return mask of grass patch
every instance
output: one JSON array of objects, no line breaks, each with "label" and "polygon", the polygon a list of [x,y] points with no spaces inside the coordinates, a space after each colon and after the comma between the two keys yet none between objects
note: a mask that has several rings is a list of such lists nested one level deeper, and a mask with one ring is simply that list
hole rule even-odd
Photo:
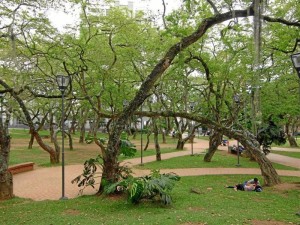
[{"label": "grass patch", "polygon": [[[11,142],[10,161],[10,165],[12,165],[27,162],[34,162],[38,166],[44,167],[53,166],[60,166],[60,164],[52,165],[50,163],[50,157],[48,153],[44,150],[34,141],[33,148],[28,150],[28,146],[30,137],[28,130],[22,129],[11,129],[10,132],[12,137]],[[70,151],[68,140],[68,138],[65,138],[65,145],[64,149],[65,153],[65,165],[76,164],[83,164],[87,159],[94,158],[100,153],[100,149],[95,143],[89,144],[83,143],[79,143],[79,139],[78,135],[72,136],[73,140],[73,145],[74,149]],[[173,138],[167,137],[167,144],[161,144],[161,153],[167,153],[177,151],[174,146],[176,142]],[[148,156],[157,154],[153,147],[153,142],[151,142],[148,149],[142,152],[143,156]],[[141,140],[135,139],[130,140],[136,145],[137,151],[135,158],[141,158],[140,141]],[[54,145],[50,140],[48,133],[43,131],[43,141],[48,145],[53,147]],[[120,162],[129,158],[122,155],[119,158]],[[106,137],[108,134],[101,134],[101,137]],[[61,141],[61,137],[58,137],[59,145]],[[145,146],[145,139],[144,144]]]},{"label": "grass patch", "polygon": [[296,158],[300,159],[300,150],[299,148],[299,152],[295,152],[281,151],[272,151],[271,149],[271,152],[275,154],[279,154],[282,155]]},{"label": "grass patch", "polygon": [[[223,151],[217,151],[214,155],[211,162],[203,162],[204,155],[185,156],[177,157],[160,161],[155,161],[146,163],[142,166],[137,165],[136,168],[143,169],[150,169],[150,170],[159,168],[164,169],[187,168],[229,168],[236,167],[237,161],[237,156],[228,153]],[[240,162],[241,168],[260,168],[256,161],[250,161],[249,158],[240,157]],[[298,170],[292,167],[281,165],[282,164],[273,163],[274,169],[291,170]]]},{"label": "grass patch", "polygon": [[[236,192],[232,189],[224,188],[224,184],[234,184],[253,177],[242,175],[213,175],[208,176],[184,177],[178,182],[172,192],[173,200],[173,204],[169,206],[165,206],[148,201],[144,201],[137,205],[130,204],[122,197],[85,196],[65,201],[58,200],[54,201],[39,201],[35,202],[30,200],[17,198],[10,200],[1,202],[0,209],[1,209],[0,218],[1,224],[9,225],[22,224],[26,225],[73,224],[103,224],[107,225],[142,224],[157,224],[172,225],[195,224],[209,224],[213,225],[226,224],[252,224],[250,220],[269,220],[281,222],[288,224],[298,224],[300,217],[294,214],[299,210],[299,188],[279,189],[275,187],[269,188],[265,187],[263,192],[258,193],[254,192]],[[282,177],[283,181],[292,184],[300,180],[298,178],[288,177]],[[200,190],[200,194],[192,193],[190,188],[196,188]]]}]

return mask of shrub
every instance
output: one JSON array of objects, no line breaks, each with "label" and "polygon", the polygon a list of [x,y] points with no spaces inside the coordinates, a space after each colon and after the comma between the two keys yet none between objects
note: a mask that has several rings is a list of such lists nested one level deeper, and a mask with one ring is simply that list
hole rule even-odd
[{"label": "shrub", "polygon": [[150,175],[135,178],[131,176],[123,180],[112,184],[108,184],[105,188],[104,193],[109,194],[117,192],[125,192],[128,196],[128,200],[132,203],[137,204],[143,199],[147,199],[158,200],[166,205],[171,204],[172,201],[170,193],[175,185],[175,182],[180,180],[180,177],[174,173],[160,174],[158,170],[153,170]]}]

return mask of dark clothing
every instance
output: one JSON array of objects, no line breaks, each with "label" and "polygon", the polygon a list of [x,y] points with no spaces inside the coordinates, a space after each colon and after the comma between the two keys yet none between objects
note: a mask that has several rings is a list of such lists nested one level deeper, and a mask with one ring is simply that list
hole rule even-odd
[{"label": "dark clothing", "polygon": [[236,188],[238,190],[244,191],[244,185],[242,184],[238,184],[234,186],[227,186],[227,188]]}]

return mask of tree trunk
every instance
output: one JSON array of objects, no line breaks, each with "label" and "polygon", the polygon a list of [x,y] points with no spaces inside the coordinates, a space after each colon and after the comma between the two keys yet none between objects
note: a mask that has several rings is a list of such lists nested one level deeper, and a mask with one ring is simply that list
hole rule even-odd
[{"label": "tree trunk", "polygon": [[189,140],[190,140],[191,136],[191,134],[185,138],[182,138],[182,134],[180,133],[175,134],[177,135],[178,139],[176,149],[179,150],[183,150],[184,148],[185,143]]},{"label": "tree trunk", "polygon": [[183,139],[178,139],[176,149],[179,150],[183,150],[185,142],[184,143]]},{"label": "tree trunk", "polygon": [[9,199],[13,197],[13,182],[12,175],[8,170],[9,161],[10,149],[10,138],[8,129],[8,125],[10,117],[9,117],[7,112],[7,117],[5,122],[3,122],[2,116],[2,112],[0,112],[1,113],[0,118],[0,200],[4,200]]},{"label": "tree trunk", "polygon": [[102,194],[104,190],[105,185],[108,183],[112,183],[117,182],[120,174],[119,164],[118,162],[117,155],[114,154],[117,152],[119,152],[119,145],[117,148],[118,150],[113,152],[111,151],[106,150],[106,154],[103,157],[103,169],[101,183],[98,192],[100,194]]},{"label": "tree trunk", "polygon": [[166,144],[166,135],[167,133],[165,128],[160,127],[160,131],[162,135],[162,143],[165,144]]},{"label": "tree trunk", "polygon": [[85,139],[85,130],[86,132],[85,127],[85,123],[82,123],[80,128],[80,132],[79,143],[84,143]]},{"label": "tree trunk", "polygon": [[150,141],[151,132],[148,132],[146,138],[146,143],[144,148],[143,149],[145,152],[147,150],[149,145]]},{"label": "tree trunk", "polygon": [[13,180],[11,172],[6,169],[6,170],[0,173],[0,200],[5,200],[10,199],[14,197],[13,192]]},{"label": "tree trunk", "polygon": [[32,149],[34,141],[34,136],[32,133],[30,136],[30,140],[28,145],[28,149]]},{"label": "tree trunk", "polygon": [[265,154],[260,151],[259,148],[255,147],[251,145],[248,145],[243,142],[241,142],[243,145],[244,146],[248,149],[255,160],[259,164],[261,171],[262,175],[264,178],[264,185],[268,186],[272,186],[281,183],[281,182],[280,178],[269,159],[268,160]]},{"label": "tree trunk", "polygon": [[50,137],[51,143],[53,143],[53,138],[55,130],[54,129],[54,124],[55,126],[54,121],[53,115],[50,111],[49,116],[49,123]]},{"label": "tree trunk", "polygon": [[[260,145],[253,134],[245,130],[246,131],[243,131],[242,135],[236,138],[249,152],[256,162],[258,162],[262,175],[264,179],[264,184],[267,186],[272,186],[281,183],[280,177],[274,168],[271,162],[266,156],[260,149]],[[231,135],[227,135],[225,132],[225,135],[229,136]]]},{"label": "tree trunk", "polygon": [[288,142],[289,140],[290,147],[298,147],[298,145],[295,139],[291,134],[287,134]]},{"label": "tree trunk", "polygon": [[204,160],[206,162],[211,162],[211,160],[214,154],[217,150],[219,145],[221,144],[223,135],[224,134],[213,131],[209,138],[209,147],[208,151],[205,155]]},{"label": "tree trunk", "polygon": [[59,162],[59,152],[56,151],[51,147],[44,143],[38,132],[34,131],[36,130],[31,130],[31,131],[33,134],[37,142],[41,148],[49,153],[50,159],[50,163],[53,164],[58,164]]},{"label": "tree trunk", "polygon": [[166,138],[166,130],[163,129],[161,132],[162,134],[162,143],[165,144],[167,143]]},{"label": "tree trunk", "polygon": [[156,154],[156,161],[161,161],[161,154],[159,142],[158,133],[158,128],[156,122],[155,118],[154,120],[153,118],[153,125],[154,139]]},{"label": "tree trunk", "polygon": [[289,141],[290,147],[298,147],[298,145],[295,139],[291,133],[293,132],[290,131],[290,127],[291,121],[290,123],[291,118],[290,117],[288,121],[285,125],[285,130],[288,141]]},{"label": "tree trunk", "polygon": [[69,129],[69,133],[72,134],[76,135],[75,134],[77,124],[76,122],[76,118],[75,114],[72,118],[71,125]]},{"label": "tree trunk", "polygon": [[69,144],[69,149],[72,150],[73,150],[73,142],[71,134],[67,132],[64,133],[68,136]]}]

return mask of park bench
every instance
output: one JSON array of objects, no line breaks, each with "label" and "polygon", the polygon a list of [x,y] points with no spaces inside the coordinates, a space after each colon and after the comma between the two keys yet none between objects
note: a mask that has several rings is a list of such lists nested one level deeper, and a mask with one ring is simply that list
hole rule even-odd
[{"label": "park bench", "polygon": [[22,163],[10,166],[9,166],[8,170],[13,174],[16,174],[24,172],[33,170],[34,168],[34,163],[32,162],[25,162],[27,163]]}]

